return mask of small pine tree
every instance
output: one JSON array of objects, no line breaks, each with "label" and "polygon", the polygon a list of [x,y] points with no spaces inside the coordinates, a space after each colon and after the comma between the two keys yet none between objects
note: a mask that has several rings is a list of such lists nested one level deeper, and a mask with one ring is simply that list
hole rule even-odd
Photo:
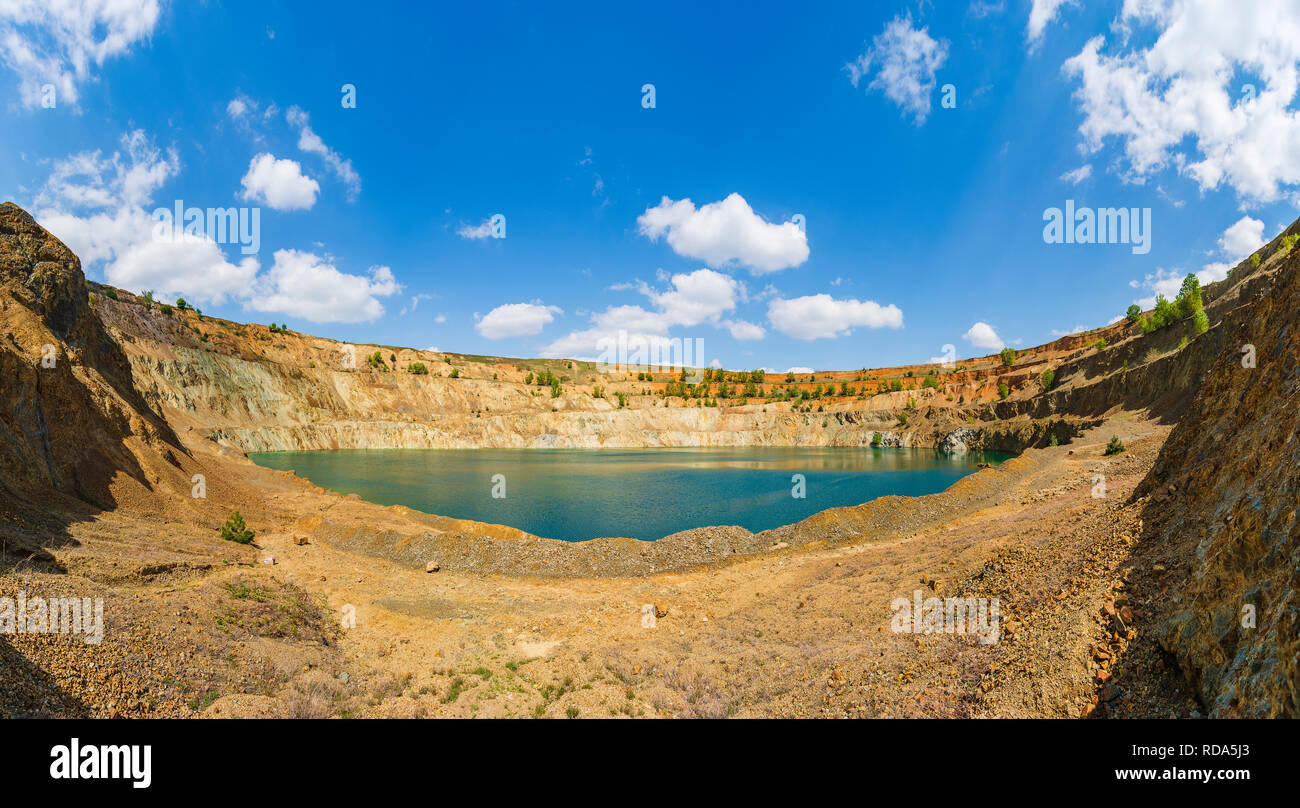
[{"label": "small pine tree", "polygon": [[1119,440],[1117,436],[1113,436],[1106,447],[1104,454],[1107,456],[1117,454],[1125,451],[1125,445]]},{"label": "small pine tree", "polygon": [[247,527],[241,514],[236,510],[221,528],[221,535],[223,539],[242,544],[250,544],[254,538],[255,532]]}]

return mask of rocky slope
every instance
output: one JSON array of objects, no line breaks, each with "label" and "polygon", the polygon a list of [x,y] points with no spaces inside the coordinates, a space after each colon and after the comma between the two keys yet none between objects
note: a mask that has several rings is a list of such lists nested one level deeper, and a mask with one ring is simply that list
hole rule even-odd
[{"label": "rocky slope", "polygon": [[[1300,255],[1294,250],[1281,259],[1276,273],[1262,276],[1239,295],[1249,314],[1205,336],[1199,350],[1213,361],[1186,413],[1172,431],[1139,494],[1147,497],[1144,514],[1161,561],[1187,569],[1191,579],[1175,593],[1169,614],[1161,628],[1161,642],[1178,660],[1213,716],[1300,716],[1300,458]],[[1280,239],[1263,252],[1278,251]],[[1294,224],[1287,234],[1300,232]]]}]

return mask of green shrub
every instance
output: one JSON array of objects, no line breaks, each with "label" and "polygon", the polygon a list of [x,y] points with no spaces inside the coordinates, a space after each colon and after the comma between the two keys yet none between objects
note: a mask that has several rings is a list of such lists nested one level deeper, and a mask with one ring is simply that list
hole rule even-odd
[{"label": "green shrub", "polygon": [[883,437],[881,433],[875,432],[872,437],[871,446],[874,447],[879,447],[883,445]]},{"label": "green shrub", "polygon": [[1002,364],[1009,367],[1015,364],[1016,353],[1014,349],[1009,347],[1006,347],[1001,350],[1000,355]]},{"label": "green shrub", "polygon": [[109,288],[105,290],[105,294],[110,298],[116,300],[118,299],[118,295],[116,289]]},{"label": "green shrub", "polygon": [[1125,445],[1119,440],[1117,436],[1113,436],[1109,442],[1104,452],[1106,456],[1117,454],[1125,451]]},{"label": "green shrub", "polygon": [[1041,378],[1041,382],[1044,390],[1050,390],[1055,380],[1055,374],[1053,369],[1049,368],[1042,373]]},{"label": "green shrub", "polygon": [[1209,326],[1208,317],[1204,311],[1205,310],[1199,310],[1194,316],[1193,323],[1197,334],[1203,334],[1208,330]]},{"label": "green shrub", "polygon": [[1178,314],[1185,318],[1190,317],[1203,308],[1202,296],[1199,281],[1194,273],[1190,273],[1185,277],[1175,302]]},{"label": "green shrub", "polygon": [[242,544],[250,544],[255,536],[255,532],[247,527],[241,514],[236,510],[221,528],[221,535],[223,539]]},{"label": "green shrub", "polygon": [[421,362],[411,362],[407,368],[408,373],[416,375],[428,375],[428,368]]},{"label": "green shrub", "polygon": [[1049,436],[1048,447],[1054,447],[1059,445],[1059,440],[1055,434]]},{"label": "green shrub", "polygon": [[1009,395],[1009,386],[1005,383],[999,383],[998,388],[998,394],[1000,399],[1005,400]]},{"label": "green shrub", "polygon": [[457,368],[453,368],[450,372],[449,377],[455,379],[460,377],[460,370]]},{"label": "green shrub", "polygon": [[908,416],[906,412],[903,412],[898,415],[899,425],[906,426],[908,422]]},{"label": "green shrub", "polygon": [[1141,315],[1141,309],[1137,304],[1133,304],[1128,307],[1126,315],[1127,320],[1131,323],[1136,323],[1139,319]]},{"label": "green shrub", "polygon": [[167,304],[161,304],[159,308],[162,313],[167,316],[171,315],[173,310],[171,306]]},{"label": "green shrub", "polygon": [[927,376],[922,383],[922,387],[927,388],[937,388],[939,385],[936,377],[932,376]]}]

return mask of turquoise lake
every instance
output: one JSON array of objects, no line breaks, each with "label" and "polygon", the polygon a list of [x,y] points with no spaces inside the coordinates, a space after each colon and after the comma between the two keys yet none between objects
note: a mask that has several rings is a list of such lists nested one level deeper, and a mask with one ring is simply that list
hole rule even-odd
[{"label": "turquoise lake", "polygon": [[[383,505],[398,504],[430,513],[512,526],[540,536],[571,541],[617,535],[650,541],[694,526],[737,525],[756,531],[793,523],[827,508],[860,504],[885,495],[921,495],[939,492],[975,469],[978,462],[1000,463],[1008,455],[976,452],[949,456],[931,449],[869,448],[761,448],[355,450],[255,453],[248,457],[261,466],[293,471],[317,485]],[[796,497],[794,475],[803,475],[804,498]],[[492,496],[502,488],[500,474],[504,477],[504,499]]]}]

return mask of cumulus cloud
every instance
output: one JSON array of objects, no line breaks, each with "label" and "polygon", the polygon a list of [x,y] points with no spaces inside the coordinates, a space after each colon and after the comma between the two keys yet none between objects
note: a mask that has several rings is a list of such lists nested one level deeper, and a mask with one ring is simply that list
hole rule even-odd
[{"label": "cumulus cloud", "polygon": [[42,87],[47,84],[54,85],[57,104],[75,106],[79,99],[79,87],[92,77],[92,68],[99,67],[109,58],[123,54],[152,34],[160,15],[159,0],[116,0],[110,3],[99,0],[4,0],[0,5],[0,61],[18,76],[20,97],[24,107],[33,108],[42,104]]},{"label": "cumulus cloud", "polygon": [[1235,263],[1252,253],[1264,243],[1264,221],[1245,216],[1228,228],[1218,241],[1221,252],[1231,261]]},{"label": "cumulus cloud", "polygon": [[531,303],[522,303],[506,304],[496,307],[486,315],[478,319],[475,328],[479,334],[489,339],[499,339],[511,337],[528,336],[540,333],[544,327],[554,321],[556,315],[564,313],[559,307],[545,305],[538,301]]},{"label": "cumulus cloud", "polygon": [[326,259],[292,250],[277,251],[273,268],[261,275],[259,261],[250,255],[232,264],[210,234],[185,232],[182,224],[158,221],[148,209],[156,192],[181,169],[175,150],[163,151],[140,129],[122,136],[119,149],[108,156],[99,151],[78,152],[54,162],[51,174],[36,196],[32,211],[41,224],[70,246],[87,268],[102,267],[106,282],[136,292],[151,290],[160,298],[184,296],[188,301],[205,305],[237,301],[250,310],[282,312],[318,322],[352,322],[375,319],[384,313],[378,299],[401,291],[389,267],[373,266],[365,277],[342,274]]},{"label": "cumulus cloud", "polygon": [[981,321],[975,323],[962,337],[976,347],[984,349],[997,350],[1004,348],[1005,344],[995,331],[994,327]]},{"label": "cumulus cloud", "polygon": [[361,181],[359,174],[355,170],[350,159],[343,158],[340,154],[329,148],[317,134],[310,127],[308,114],[297,106],[291,106],[286,113],[286,121],[300,132],[298,146],[302,151],[320,156],[337,178],[346,188],[349,201],[355,200],[360,191]]},{"label": "cumulus cloud", "polygon": [[728,330],[733,339],[740,341],[751,341],[763,339],[766,334],[765,329],[758,325],[744,320],[729,320],[722,323]]},{"label": "cumulus cloud", "polygon": [[718,268],[734,263],[746,267],[754,274],[764,274],[800,265],[808,258],[809,250],[805,233],[792,222],[773,224],[760,217],[739,193],[732,193],[723,200],[706,204],[697,209],[690,199],[674,201],[665,196],[657,206],[649,208],[637,220],[641,234],[653,240],[665,237],[668,244],[678,255],[702,260],[711,267]]},{"label": "cumulus cloud", "polygon": [[385,308],[377,298],[395,295],[402,289],[388,266],[371,266],[366,276],[350,275],[339,271],[328,258],[292,249],[285,249],[274,252],[274,263],[268,271],[257,278],[252,295],[245,305],[250,309],[266,312],[281,312],[315,322],[361,322],[375,320],[384,314]]},{"label": "cumulus cloud", "polygon": [[78,255],[86,267],[102,266],[106,282],[137,292],[148,289],[165,298],[183,294],[195,303],[220,303],[245,290],[259,266],[255,258],[247,257],[235,265],[227,261],[220,247],[207,236],[160,231],[147,208],[158,188],[179,172],[179,159],[174,151],[162,152],[142,130],[134,130],[120,138],[120,148],[108,156],[99,151],[79,152],[54,162],[51,174],[35,198],[34,216]]},{"label": "cumulus cloud", "polygon": [[247,200],[260,202],[276,210],[309,210],[315,203],[319,190],[319,183],[303,174],[299,163],[289,159],[279,159],[268,153],[260,153],[250,161],[249,169],[241,181],[243,189],[242,197]]},{"label": "cumulus cloud", "polygon": [[1026,37],[1031,51],[1035,50],[1041,43],[1046,28],[1058,15],[1062,7],[1072,4],[1075,0],[1033,0],[1026,28]]},{"label": "cumulus cloud", "polygon": [[1095,36],[1063,66],[1066,74],[1079,82],[1075,95],[1084,119],[1079,129],[1086,149],[1098,153],[1112,139],[1123,147],[1122,173],[1128,181],[1140,182],[1171,165],[1205,191],[1229,185],[1245,203],[1267,203],[1295,190],[1300,181],[1300,110],[1295,109],[1300,81],[1300,5],[1290,0],[1260,0],[1250,3],[1226,0],[1132,0],[1125,3],[1116,24],[1118,45],[1108,49],[1105,36]]},{"label": "cumulus cloud", "polygon": [[250,287],[260,266],[256,258],[248,255],[237,264],[230,263],[218,245],[206,236],[178,234],[171,240],[153,240],[134,243],[106,270],[106,280],[113,285],[134,290],[152,290],[159,299],[169,299],[185,295],[190,302],[221,303]]},{"label": "cumulus cloud", "polygon": [[910,114],[918,126],[924,123],[931,110],[931,96],[936,84],[936,73],[948,59],[948,41],[936,40],[929,35],[927,28],[915,29],[910,15],[896,17],[886,25],[882,33],[875,36],[870,48],[845,66],[854,87],[858,87],[861,80],[874,74],[867,86],[867,91],[878,90],[901,108],[905,116]]},{"label": "cumulus cloud", "polygon": [[[1219,239],[1217,256],[1225,260],[1206,263],[1195,275],[1202,286],[1225,279],[1230,270],[1263,244],[1264,222],[1245,216],[1227,228]],[[1129,282],[1132,288],[1148,291],[1149,295],[1132,301],[1146,310],[1154,307],[1158,294],[1169,300],[1176,298],[1187,273],[1177,269],[1169,271],[1159,267],[1155,273],[1147,274],[1143,279]]]},{"label": "cumulus cloud", "polygon": [[[629,338],[644,340],[649,344],[667,345],[670,329],[677,327],[693,327],[705,324],[732,329],[736,323],[722,320],[724,315],[735,309],[744,292],[743,286],[732,277],[709,269],[700,269],[693,272],[675,274],[668,277],[671,287],[660,291],[642,282],[630,286],[648,299],[652,305],[650,309],[637,305],[612,306],[591,315],[592,327],[571,333],[553,342],[542,351],[543,356],[554,357],[590,358],[600,353],[599,345],[602,340],[617,337],[620,331],[628,333]],[[742,328],[741,332],[754,339],[752,330]]]},{"label": "cumulus cloud", "polygon": [[900,328],[903,324],[902,311],[892,304],[883,307],[873,301],[861,301],[854,299],[836,299],[825,293],[789,299],[777,298],[769,302],[768,317],[774,329],[795,339],[810,340],[849,335],[854,327],[884,328]]}]

